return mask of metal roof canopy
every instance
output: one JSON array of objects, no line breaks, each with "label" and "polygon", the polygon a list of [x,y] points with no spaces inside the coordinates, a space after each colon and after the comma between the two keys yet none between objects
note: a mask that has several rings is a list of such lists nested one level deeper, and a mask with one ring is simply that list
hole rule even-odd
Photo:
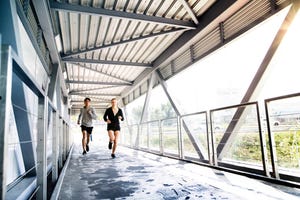
[{"label": "metal roof canopy", "polygon": [[113,94],[117,97],[124,97],[148,78],[155,70],[171,61],[204,35],[240,9],[249,2],[232,0],[222,1],[208,0],[204,1],[198,0],[172,0],[168,1],[160,0],[149,1],[137,0],[96,0],[92,1],[84,0],[71,0],[67,2],[61,2],[50,0],[49,5],[54,26],[61,38],[63,49],[60,56],[67,73],[66,83],[69,88],[69,96],[75,104],[74,94],[80,95],[109,97]]}]

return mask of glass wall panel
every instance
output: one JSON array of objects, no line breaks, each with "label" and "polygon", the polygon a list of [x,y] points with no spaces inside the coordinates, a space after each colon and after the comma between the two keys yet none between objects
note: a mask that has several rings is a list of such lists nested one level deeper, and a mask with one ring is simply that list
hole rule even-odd
[{"label": "glass wall panel", "polygon": [[300,61],[299,57],[300,47],[300,28],[299,30],[300,22],[300,16],[299,11],[295,18],[277,50],[268,67],[267,76],[259,93],[257,99],[260,100],[288,94],[300,92],[299,88],[300,82],[299,73],[300,75]]},{"label": "glass wall panel", "polygon": [[47,83],[48,85],[48,77],[46,72],[40,60],[38,55],[35,50],[34,46],[33,46],[31,41],[20,19],[18,18],[19,29],[20,33],[19,32],[20,37],[21,47],[21,56],[24,63],[28,70],[31,74],[32,77],[34,77],[41,88],[44,87],[44,89]]},{"label": "glass wall panel", "polygon": [[130,104],[126,105],[126,109],[127,113],[126,119],[128,124],[136,124],[140,123],[142,113],[145,100],[145,95],[142,95],[142,96],[136,99],[132,102]]},{"label": "glass wall panel", "polygon": [[160,140],[159,125],[159,121],[154,121],[150,123],[149,124],[149,129],[150,127],[149,136],[149,146],[150,150],[159,151],[160,149]]},{"label": "glass wall panel", "polygon": [[180,110],[182,114],[192,113],[230,105],[239,104],[253,78],[265,55],[285,15],[281,15],[277,15],[257,26],[213,53],[197,62],[188,68],[167,81],[171,95]]},{"label": "glass wall panel", "polygon": [[[207,114],[203,113],[201,114],[197,114],[183,117],[182,120],[181,128],[183,136],[183,146],[184,156],[192,157],[193,158],[199,159],[199,156],[190,139],[190,137],[191,136],[194,140],[195,141],[195,145],[197,145],[201,151],[202,155],[203,155],[205,160],[208,160],[208,145],[209,147],[208,141],[207,124],[206,115]],[[190,135],[189,137],[188,131]],[[185,127],[184,125],[185,122]]]},{"label": "glass wall panel", "polygon": [[149,101],[149,113],[151,122],[153,120],[165,119],[177,116],[169,101],[161,85],[158,85],[152,90],[151,97]]},{"label": "glass wall panel", "polygon": [[10,115],[9,122],[9,133],[7,136],[8,141],[7,142],[8,149],[7,156],[8,160],[7,167],[7,173],[6,180],[7,184],[11,183],[25,172],[25,170],[22,153],[18,134],[12,106],[11,104],[10,108],[10,112],[9,117]]},{"label": "glass wall panel", "polygon": [[139,147],[141,148],[148,149],[148,141],[149,137],[148,139],[150,133],[149,130],[150,132],[149,127],[149,123],[144,123],[140,125],[139,138]]},{"label": "glass wall panel", "polygon": [[162,120],[162,135],[163,153],[166,154],[171,154],[178,155],[178,131],[177,122],[177,118],[174,118],[170,119]]},{"label": "glass wall panel", "polygon": [[268,102],[268,107],[270,123],[270,127],[272,135],[275,145],[275,151],[277,158],[277,164],[279,168],[280,173],[300,176],[300,105],[300,96],[295,97]]},{"label": "glass wall panel", "polygon": [[[219,163],[220,162],[224,162],[253,168],[262,169],[262,153],[260,136],[259,129],[259,122],[257,117],[257,113],[256,104],[251,104],[253,105],[242,106],[231,108],[214,111],[211,112],[212,124],[212,129],[214,140],[214,146],[217,153]],[[237,117],[236,113],[243,113],[238,116]]]}]

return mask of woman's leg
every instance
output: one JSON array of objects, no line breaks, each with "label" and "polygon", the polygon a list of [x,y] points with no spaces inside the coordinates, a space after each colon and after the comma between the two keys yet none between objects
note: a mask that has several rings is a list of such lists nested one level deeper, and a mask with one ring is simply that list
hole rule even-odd
[{"label": "woman's leg", "polygon": [[119,135],[120,131],[115,131],[114,134],[114,142],[112,152],[112,154],[116,154],[115,153],[118,143]]},{"label": "woman's leg", "polygon": [[112,144],[114,141],[115,140],[114,131],[110,130],[108,132],[109,139],[109,143],[108,148],[111,149],[112,148]]}]

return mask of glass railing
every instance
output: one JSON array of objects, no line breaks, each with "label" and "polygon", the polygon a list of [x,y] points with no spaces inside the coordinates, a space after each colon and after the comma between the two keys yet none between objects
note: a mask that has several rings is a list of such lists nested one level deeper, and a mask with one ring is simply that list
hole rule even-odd
[{"label": "glass railing", "polygon": [[274,98],[265,100],[265,106],[260,111],[258,102],[252,102],[209,110],[201,112],[188,114],[177,117],[146,122],[139,124],[125,126],[123,129],[126,134],[122,134],[121,143],[126,146],[176,158],[210,165],[232,169],[249,173],[261,175],[278,179],[289,180],[300,182],[300,102],[300,94],[287,95],[287,96]]}]

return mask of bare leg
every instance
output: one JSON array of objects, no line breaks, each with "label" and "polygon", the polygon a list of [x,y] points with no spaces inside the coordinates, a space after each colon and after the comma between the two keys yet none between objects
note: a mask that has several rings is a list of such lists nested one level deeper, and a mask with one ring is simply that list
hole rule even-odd
[{"label": "bare leg", "polygon": [[87,137],[87,132],[86,131],[82,131],[82,145],[83,151],[86,151]]},{"label": "bare leg", "polygon": [[112,154],[114,154],[116,150],[118,142],[119,135],[120,131],[115,131],[114,134],[114,142],[112,150]]},{"label": "bare leg", "polygon": [[114,132],[111,130],[108,131],[109,140],[110,142],[114,142],[115,139]]},{"label": "bare leg", "polygon": [[88,145],[90,141],[90,135],[92,134],[87,133],[87,143],[86,144]]}]

